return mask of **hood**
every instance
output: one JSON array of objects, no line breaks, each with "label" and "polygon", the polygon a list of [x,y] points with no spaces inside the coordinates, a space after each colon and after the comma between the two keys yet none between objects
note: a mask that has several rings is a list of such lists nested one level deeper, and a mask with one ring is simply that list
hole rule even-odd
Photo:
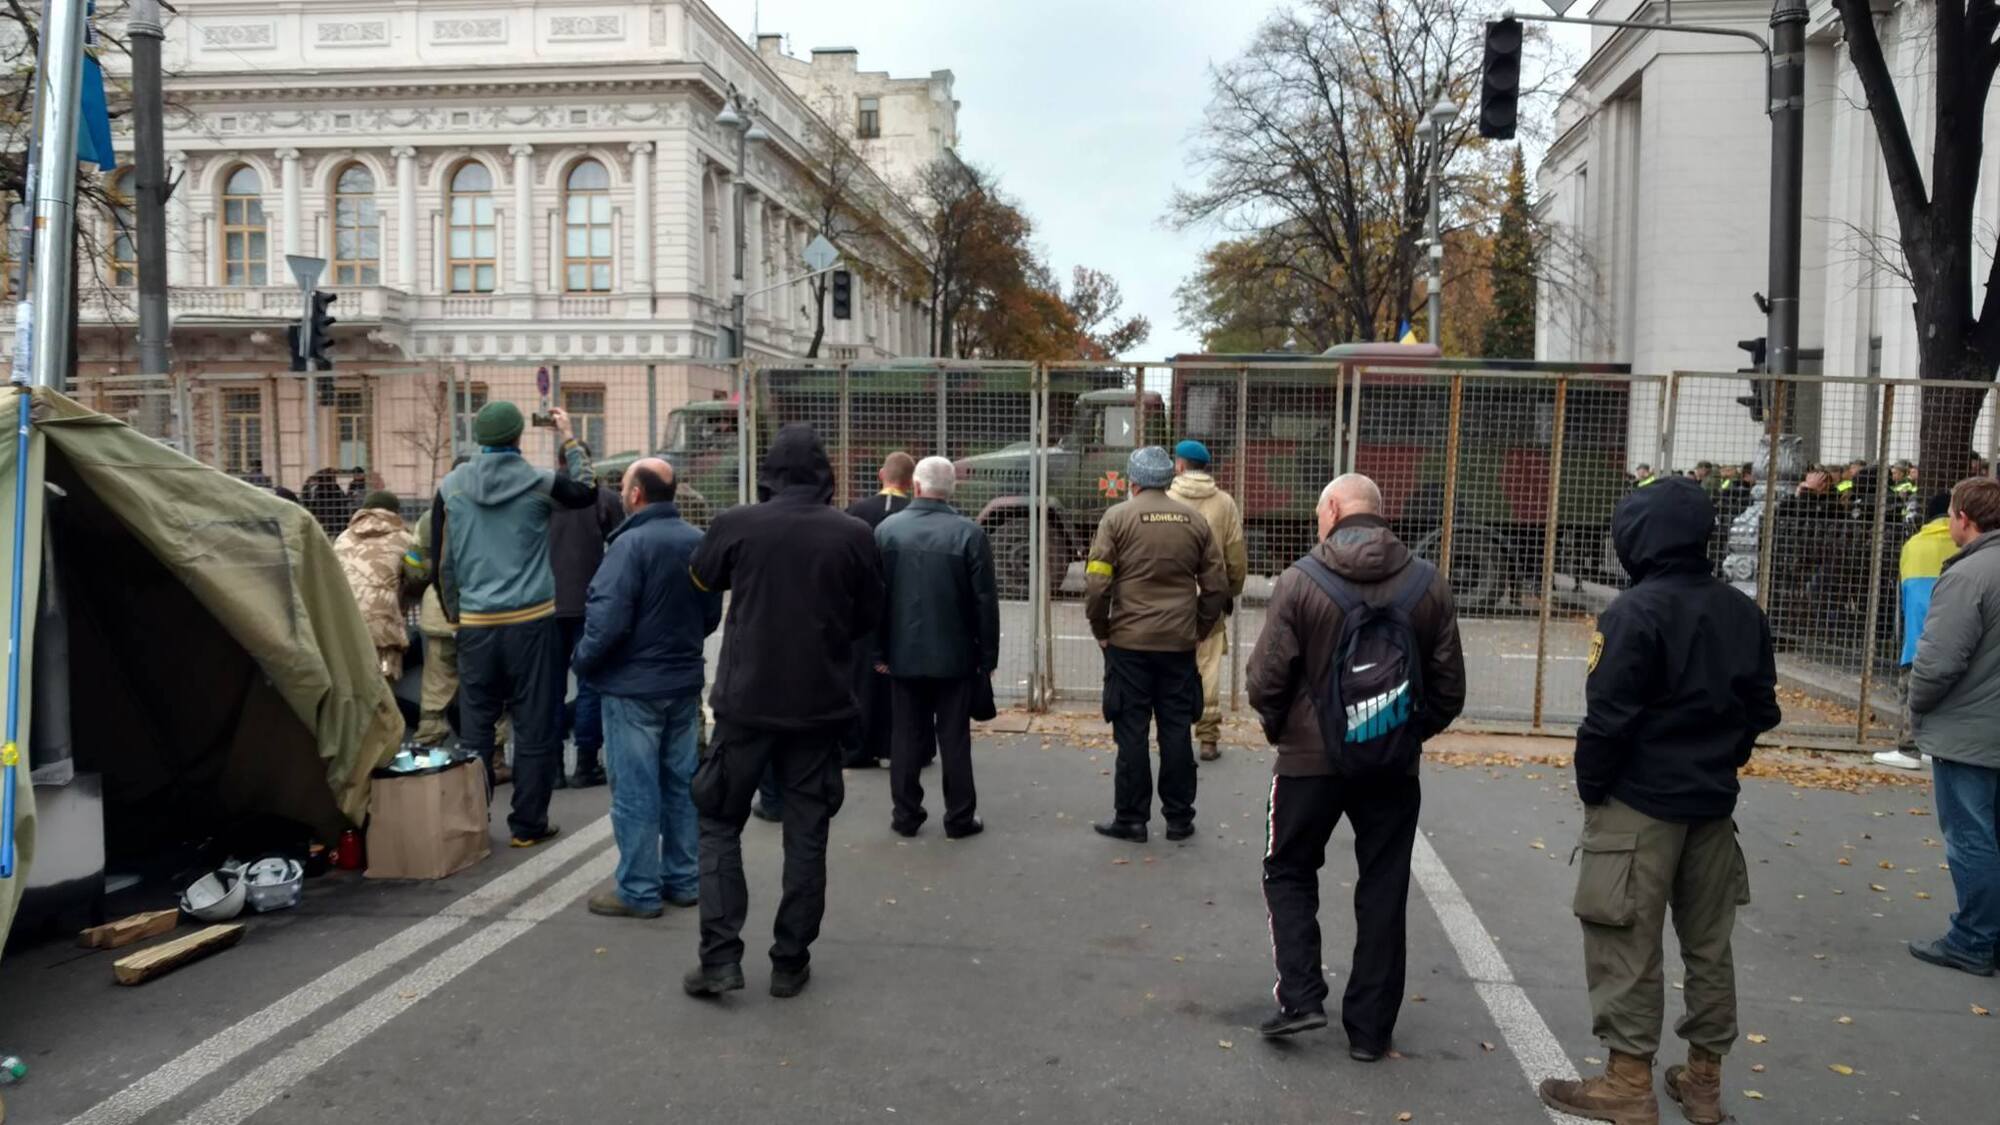
[{"label": "hood", "polygon": [[1219,490],[1212,476],[1208,472],[1192,471],[1177,475],[1168,491],[1173,497],[1197,500],[1206,499],[1215,495]]},{"label": "hood", "polygon": [[809,499],[820,504],[828,503],[834,494],[834,480],[828,456],[816,431],[809,424],[796,423],[783,426],[763,459],[760,476],[760,492],[768,492],[771,498]]},{"label": "hood", "polygon": [[477,504],[488,507],[499,506],[539,487],[542,473],[527,462],[516,450],[483,452],[452,472],[461,479],[464,494]]},{"label": "hood", "polygon": [[1409,565],[1411,555],[1408,547],[1399,540],[1381,517],[1370,514],[1347,516],[1313,550],[1313,556],[1343,577],[1357,584],[1379,583],[1399,573]]},{"label": "hood", "polygon": [[351,516],[346,531],[357,538],[369,539],[408,534],[407,528],[399,514],[383,509],[365,508],[358,510]]},{"label": "hood", "polygon": [[1618,504],[1612,519],[1612,538],[1620,562],[1634,581],[1665,573],[1707,573],[1712,568],[1706,551],[1715,527],[1715,509],[1701,486],[1686,478],[1668,477],[1632,491]]}]

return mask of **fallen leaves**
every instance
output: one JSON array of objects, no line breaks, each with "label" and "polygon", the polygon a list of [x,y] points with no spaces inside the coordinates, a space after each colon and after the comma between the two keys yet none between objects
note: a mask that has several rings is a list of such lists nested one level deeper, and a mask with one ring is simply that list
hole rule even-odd
[{"label": "fallen leaves", "polygon": [[1753,1044],[1763,1044],[1768,1043],[1768,1036],[1760,1033],[1752,1033],[1746,1037],[1749,1042]]},{"label": "fallen leaves", "polygon": [[1851,1025],[1855,1022],[1851,1016],[1843,1015],[1836,1019],[1835,1023],[1842,1025]]},{"label": "fallen leaves", "polygon": [[1878,868],[1885,870],[1895,870],[1897,865],[1887,860],[1878,862]]},{"label": "fallen leaves", "polygon": [[1764,1073],[1767,1069],[1765,1064],[1759,1063],[1752,1064],[1750,1068],[1753,1073]]},{"label": "fallen leaves", "polygon": [[1763,1100],[1765,1096],[1760,1091],[1754,1090],[1745,1090],[1743,1093],[1744,1097],[1751,1100]]},{"label": "fallen leaves", "polygon": [[1855,1073],[1854,1068],[1845,1064],[1836,1063],[1828,1065],[1828,1069],[1833,1072],[1844,1077],[1851,1076]]},{"label": "fallen leaves", "polygon": [[1870,883],[1868,888],[1872,891],[1877,892],[1886,892],[1887,889],[1884,885],[1876,883]]},{"label": "fallen leaves", "polygon": [[[1484,1052],[1493,1052],[1496,1048],[1494,1043],[1485,1041],[1481,1041],[1479,1045]],[[1975,1014],[1985,1014],[1983,1011]]]},{"label": "fallen leaves", "polygon": [[1929,892],[1923,891],[1916,891],[1914,897],[1920,900],[1928,900],[1932,898],[1932,896]]},{"label": "fallen leaves", "polygon": [[1838,865],[1843,866],[1851,866],[1851,862],[1848,858],[1843,856],[1837,860]]},{"label": "fallen leaves", "polygon": [[1990,1010],[1978,1004],[1970,1004],[1970,1010],[1973,1015],[1980,1017],[1987,1017],[1991,1015]]},{"label": "fallen leaves", "polygon": [[1542,840],[1537,839],[1530,842],[1528,846],[1533,849],[1540,850],[1545,850],[1546,846]]},{"label": "fallen leaves", "polygon": [[1413,1114],[1408,1111],[1402,1111],[1397,1114],[1395,1120],[1398,1122],[1409,1122],[1413,1120]]},{"label": "fallen leaves", "polygon": [[1222,1049],[1233,1049],[1233,1041],[1224,1039],[1217,1042],[1218,1047]]}]

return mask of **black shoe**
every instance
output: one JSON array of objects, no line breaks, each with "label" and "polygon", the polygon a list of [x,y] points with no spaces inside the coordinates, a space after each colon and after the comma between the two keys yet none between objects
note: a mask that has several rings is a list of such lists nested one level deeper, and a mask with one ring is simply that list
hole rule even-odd
[{"label": "black shoe", "polygon": [[593,763],[586,765],[580,764],[570,779],[570,787],[581,789],[603,786],[609,781],[606,772],[600,764]]},{"label": "black shoe", "polygon": [[1179,841],[1188,839],[1195,835],[1195,829],[1193,821],[1168,825],[1165,832],[1166,839],[1170,841]]},{"label": "black shoe", "polygon": [[1293,1012],[1281,1010],[1261,1024],[1258,1029],[1261,1035],[1268,1037],[1280,1037],[1326,1027],[1329,1021],[1323,1010]]},{"label": "black shoe", "polygon": [[570,788],[570,783],[560,769],[560,764],[558,763],[559,767],[555,775],[551,786],[552,790],[563,790]]},{"label": "black shoe", "polygon": [[772,971],[769,988],[770,995],[776,998],[793,998],[800,994],[810,979],[810,965],[794,970],[785,970],[774,967]]},{"label": "black shoe", "polygon": [[780,811],[770,809],[761,802],[753,802],[752,814],[757,818],[764,821],[775,823],[782,823],[782,815]]},{"label": "black shoe", "polygon": [[557,825],[549,824],[539,831],[526,834],[514,834],[510,841],[510,847],[518,849],[532,848],[553,839],[561,830]]},{"label": "black shoe", "polygon": [[956,840],[978,835],[984,831],[984,825],[982,820],[975,816],[963,825],[954,828],[947,826],[946,835],[948,839]]},{"label": "black shoe", "polygon": [[728,991],[740,990],[746,986],[740,965],[726,966],[700,966],[688,972],[683,979],[683,989],[689,996],[706,998],[717,997]]},{"label": "black shoe", "polygon": [[1978,976],[1994,976],[1996,967],[1991,959],[1983,960],[1951,947],[1943,938],[1929,941],[1910,941],[1907,948],[1913,957],[1931,964],[1954,969]]},{"label": "black shoe", "polygon": [[850,769],[874,769],[880,766],[879,760],[872,757],[861,757],[843,761],[843,768]]},{"label": "black shoe", "polygon": [[1368,1063],[1378,1062],[1384,1057],[1385,1051],[1381,1048],[1372,1047],[1352,1042],[1349,1049],[1350,1058],[1357,1062]]},{"label": "black shoe", "polygon": [[920,821],[908,824],[899,823],[892,821],[892,830],[897,834],[905,838],[913,838],[918,835],[922,822]]},{"label": "black shoe", "polygon": [[1148,827],[1144,824],[1133,824],[1114,820],[1094,824],[1093,828],[1098,834],[1108,837],[1136,843],[1145,843],[1148,839]]}]

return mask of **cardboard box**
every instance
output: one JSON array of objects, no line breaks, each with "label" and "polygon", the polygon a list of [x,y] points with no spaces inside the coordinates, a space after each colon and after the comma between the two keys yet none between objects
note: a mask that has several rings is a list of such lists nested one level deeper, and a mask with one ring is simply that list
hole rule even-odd
[{"label": "cardboard box", "polygon": [[393,879],[440,879],[478,863],[489,855],[486,769],[476,758],[457,762],[438,771],[373,777],[369,820],[366,839],[367,859],[366,877]]}]

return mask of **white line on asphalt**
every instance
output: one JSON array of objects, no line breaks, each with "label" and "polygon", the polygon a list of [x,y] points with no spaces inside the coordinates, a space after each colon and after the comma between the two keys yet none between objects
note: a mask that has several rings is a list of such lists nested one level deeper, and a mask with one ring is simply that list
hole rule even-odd
[{"label": "white line on asphalt", "polygon": [[467,925],[563,868],[610,836],[609,817],[601,817],[529,860],[454,901],[435,914],[417,922],[244,1019],[215,1034],[73,1119],[69,1125],[128,1125],[261,1044],[419,950]]},{"label": "white line on asphalt", "polygon": [[584,894],[615,870],[616,850],[607,850],[509,913],[434,956],[224,1090],[183,1119],[182,1125],[237,1125],[279,1097],[285,1091],[428,996]]},{"label": "white line on asphalt", "polygon": [[[1517,984],[1502,954],[1429,841],[1419,832],[1412,857],[1412,870],[1479,994],[1532,1087],[1546,1077],[1576,1079],[1578,1072],[1523,989]],[[1556,1123],[1581,1123],[1581,1119],[1549,1110],[1549,1117]]]}]

